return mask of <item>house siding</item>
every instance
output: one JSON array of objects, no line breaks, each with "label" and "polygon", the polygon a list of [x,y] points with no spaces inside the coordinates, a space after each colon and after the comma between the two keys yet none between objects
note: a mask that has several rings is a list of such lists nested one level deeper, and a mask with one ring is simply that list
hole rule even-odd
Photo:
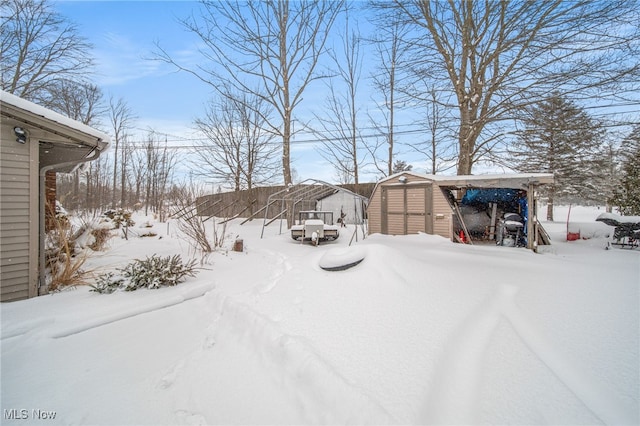
[{"label": "house siding", "polygon": [[[47,289],[38,285],[40,245],[44,243],[44,237],[39,230],[44,223],[44,211],[41,212],[40,189],[45,187],[41,184],[40,169],[46,167],[51,170],[70,171],[79,163],[88,159],[87,155],[97,149],[98,156],[109,146],[108,136],[79,122],[6,92],[0,90],[0,298],[2,302],[34,297]],[[60,149],[52,153],[46,151],[40,152],[40,144],[43,140]],[[18,142],[14,128],[20,127],[26,130],[26,143]]]},{"label": "house siding", "polygon": [[0,291],[0,302],[23,299],[37,295],[37,277],[38,225],[30,219],[38,217],[38,193],[32,188],[38,188],[38,174],[37,170],[38,146],[29,140],[26,144],[17,143],[13,130],[14,126],[22,124],[3,117],[0,145]]}]

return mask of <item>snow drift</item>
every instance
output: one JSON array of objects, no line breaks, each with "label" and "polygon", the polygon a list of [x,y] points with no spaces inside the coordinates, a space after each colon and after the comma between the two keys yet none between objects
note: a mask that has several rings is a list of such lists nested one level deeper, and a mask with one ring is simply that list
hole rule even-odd
[{"label": "snow drift", "polygon": [[[542,255],[518,248],[455,244],[434,235],[395,236],[372,235],[347,247],[353,228],[342,230],[346,238],[316,247],[296,242],[272,229],[260,240],[260,222],[242,226],[231,222],[228,234],[243,238],[245,251],[216,253],[196,276],[175,287],[100,295],[81,287],[44,297],[2,305],[2,394],[3,424],[21,424],[14,414],[24,409],[31,420],[34,408],[56,412],[49,424],[420,424],[432,423],[589,424],[639,424],[639,316],[640,250],[605,250],[606,238],[565,242],[566,223],[544,223],[553,240],[553,252]],[[179,234],[175,224],[156,224],[157,238],[113,239],[109,251],[91,258],[90,266],[103,273],[139,257],[180,253],[186,259],[194,252]],[[335,265],[360,258],[358,266],[338,272],[324,271],[321,264]],[[585,223],[592,226],[598,211],[584,210]]]}]

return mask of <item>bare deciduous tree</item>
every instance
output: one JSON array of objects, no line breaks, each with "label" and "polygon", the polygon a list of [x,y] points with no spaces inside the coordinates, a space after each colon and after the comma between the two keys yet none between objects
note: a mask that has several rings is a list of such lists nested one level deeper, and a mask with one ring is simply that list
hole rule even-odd
[{"label": "bare deciduous tree", "polygon": [[[105,111],[102,93],[98,86],[90,83],[76,82],[62,79],[52,83],[46,95],[48,99],[45,103],[53,110],[59,112],[75,120],[94,127],[100,124],[100,117]],[[65,198],[65,208],[75,209],[80,208],[84,199],[86,204],[85,192],[81,190],[81,170],[76,170],[73,174],[73,179],[71,180],[61,175],[57,175],[57,190],[59,199]]]},{"label": "bare deciduous tree", "polygon": [[156,136],[152,130],[148,136],[144,146],[146,179],[145,184],[145,214],[149,214],[149,207],[154,212],[159,214],[159,220],[164,222],[164,216],[166,213],[164,209],[164,198],[165,194],[174,172],[174,168],[178,160],[176,153],[169,150],[166,141],[163,143],[157,140]]},{"label": "bare deciduous tree", "polygon": [[[367,145],[367,149],[371,154],[375,167],[386,176],[392,174],[395,152],[395,133],[396,123],[395,118],[398,102],[398,81],[406,50],[404,43],[407,35],[407,25],[401,21],[400,14],[393,10],[382,14],[375,20],[377,35],[373,40],[378,61],[378,66],[372,77],[373,86],[382,97],[378,113],[382,114],[383,118],[382,122],[377,116],[373,117],[370,111],[370,120],[374,128],[383,136],[383,140],[377,139]],[[386,10],[386,2],[374,2],[373,6],[383,12]],[[386,156],[379,158],[377,151],[382,147],[386,147]]]},{"label": "bare deciduous tree", "polygon": [[278,174],[278,154],[280,150],[273,134],[265,130],[265,125],[268,115],[264,100],[254,95],[233,95],[229,94],[216,103],[212,102],[205,111],[205,116],[195,121],[196,126],[206,137],[211,144],[196,149],[195,154],[202,166],[196,174],[226,183],[231,182],[235,191],[250,190],[256,185],[272,182]]},{"label": "bare deciduous tree", "polygon": [[103,101],[103,96],[102,91],[96,84],[60,79],[53,83],[48,92],[49,99],[46,102],[49,108],[84,124],[95,127],[99,125],[101,117],[106,111]]},{"label": "bare deciduous tree", "polygon": [[110,183],[109,180],[109,166],[107,156],[101,156],[96,160],[88,163],[89,165],[85,175],[86,183],[86,207],[95,213],[100,209],[109,203],[110,199],[108,195]]},{"label": "bare deciduous tree", "polygon": [[447,170],[455,166],[455,149],[452,149],[454,144],[455,135],[453,135],[449,126],[450,122],[450,117],[446,117],[447,111],[439,97],[438,91],[433,87],[424,91],[419,90],[410,95],[415,99],[418,106],[423,106],[425,111],[420,122],[428,131],[427,140],[421,142],[409,144],[413,149],[422,154],[430,163],[428,170],[431,174],[436,174]]},{"label": "bare deciduous tree", "polygon": [[322,144],[319,150],[322,156],[335,168],[341,183],[354,183],[357,189],[359,182],[359,172],[362,160],[359,155],[362,148],[359,132],[359,114],[360,110],[357,97],[359,90],[363,56],[361,52],[361,40],[358,32],[349,27],[349,17],[347,16],[344,33],[338,39],[340,43],[339,48],[330,53],[335,67],[336,74],[328,83],[329,94],[325,104],[326,115],[313,114],[320,128],[312,130],[319,138]]},{"label": "bare deciduous tree", "polygon": [[175,190],[176,193],[172,200],[174,204],[172,215],[178,219],[178,227],[188,239],[195,250],[200,250],[202,254],[201,263],[204,263],[208,255],[214,251],[215,244],[210,241],[208,236],[204,218],[197,214],[197,209],[195,205],[196,199],[204,194],[204,190],[192,182],[188,182],[178,186]]},{"label": "bare deciduous tree", "polygon": [[458,137],[459,153],[457,174],[470,174],[474,163],[490,152],[490,146],[502,132],[484,130],[516,116],[516,111],[541,99],[555,90],[576,99],[634,96],[634,92],[628,87],[638,82],[640,41],[639,10],[636,2],[578,0],[569,2],[558,0],[543,2],[518,1],[428,0],[394,0],[392,7],[401,12],[412,26],[415,37],[410,41],[415,51],[414,62],[420,66],[420,72],[430,76],[443,88],[446,84],[455,95],[456,101],[452,106],[457,112],[459,123]]},{"label": "bare deciduous tree", "polygon": [[115,208],[118,201],[122,202],[125,189],[123,185],[120,189],[121,193],[120,199],[117,198],[118,157],[120,145],[126,143],[128,136],[128,132],[131,128],[135,119],[133,112],[122,97],[116,101],[112,96],[109,101],[109,117],[111,128],[113,132],[113,138],[112,142],[113,150],[113,167],[112,203],[112,208]]},{"label": "bare deciduous tree", "polygon": [[132,149],[131,155],[130,168],[129,167],[131,180],[133,181],[129,188],[132,189],[133,205],[136,209],[141,206],[142,194],[146,179],[146,152],[141,149]]},{"label": "bare deciduous tree", "polygon": [[205,46],[201,53],[210,69],[203,66],[191,68],[182,65],[158,45],[158,58],[194,75],[217,90],[224,96],[232,86],[234,93],[253,93],[272,106],[275,112],[267,121],[271,131],[282,138],[282,172],[285,185],[292,184],[291,159],[291,145],[293,113],[303,100],[303,94],[310,83],[320,77],[316,70],[319,59],[323,53],[330,28],[343,7],[343,0],[290,1],[286,0],[244,1],[203,1],[204,12],[201,17],[183,20],[185,27],[198,36]]},{"label": "bare deciduous tree", "polygon": [[56,87],[55,83],[64,80],[85,81],[87,73],[92,70],[93,62],[90,53],[90,44],[80,36],[76,26],[54,11],[46,0],[3,0],[0,4],[0,14],[2,18],[0,33],[0,56],[2,63],[0,70],[0,80],[2,89],[17,96],[36,102],[48,108],[46,101],[52,99],[48,92]]}]

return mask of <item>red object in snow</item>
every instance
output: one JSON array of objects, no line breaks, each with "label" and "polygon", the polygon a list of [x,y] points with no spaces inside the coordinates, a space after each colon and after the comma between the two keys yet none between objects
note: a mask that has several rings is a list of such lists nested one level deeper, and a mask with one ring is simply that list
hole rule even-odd
[{"label": "red object in snow", "polygon": [[571,210],[571,203],[569,206],[567,218],[567,238],[566,236],[567,241],[575,241],[580,239],[580,231],[576,232],[570,232],[569,229],[569,222]]},{"label": "red object in snow", "polygon": [[575,233],[571,232],[567,232],[567,241],[575,241],[581,239],[580,232]]}]

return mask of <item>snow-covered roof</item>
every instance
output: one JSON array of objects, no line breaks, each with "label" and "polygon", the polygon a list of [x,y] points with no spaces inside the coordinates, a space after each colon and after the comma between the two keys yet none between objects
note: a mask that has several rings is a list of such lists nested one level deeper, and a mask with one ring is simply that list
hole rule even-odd
[{"label": "snow-covered roof", "polygon": [[110,140],[109,136],[91,127],[49,109],[36,104],[4,91],[0,91],[0,99],[3,103],[26,112],[43,118],[87,135],[95,139],[96,146],[101,150],[107,149]]},{"label": "snow-covered roof", "polygon": [[426,174],[410,171],[405,171],[394,174],[383,179],[378,182],[378,184],[396,179],[403,175],[411,175],[421,179],[437,182],[441,186],[464,187],[503,188],[525,188],[530,184],[546,184],[553,183],[554,179],[553,174],[549,173],[523,173],[501,174],[469,175],[438,175]]}]

